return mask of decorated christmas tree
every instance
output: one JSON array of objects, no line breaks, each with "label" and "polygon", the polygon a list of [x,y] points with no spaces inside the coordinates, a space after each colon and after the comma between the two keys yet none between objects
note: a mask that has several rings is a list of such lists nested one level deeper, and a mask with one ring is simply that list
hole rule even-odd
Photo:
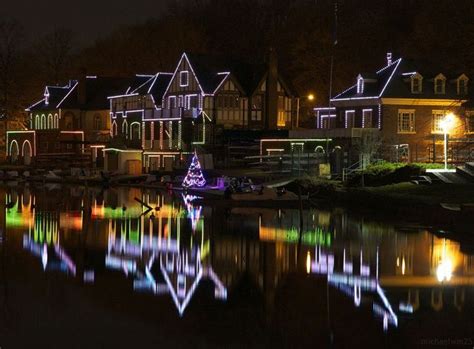
[{"label": "decorated christmas tree", "polygon": [[183,181],[182,186],[187,188],[192,187],[202,187],[206,185],[206,181],[204,177],[202,172],[200,163],[197,155],[195,151],[193,156],[192,161],[188,169],[187,175],[186,176]]}]

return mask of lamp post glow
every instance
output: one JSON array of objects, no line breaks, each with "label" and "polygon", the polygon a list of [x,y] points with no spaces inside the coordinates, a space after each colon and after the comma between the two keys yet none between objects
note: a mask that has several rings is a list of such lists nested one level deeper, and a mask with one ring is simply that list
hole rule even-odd
[{"label": "lamp post glow", "polygon": [[315,98],[313,94],[309,94],[307,97],[309,101],[313,101]]},{"label": "lamp post glow", "polygon": [[445,170],[447,170],[447,151],[448,153],[447,144],[447,136],[449,132],[452,128],[454,124],[455,118],[455,117],[453,113],[448,113],[440,123],[440,127],[442,128],[444,135],[444,156]]}]

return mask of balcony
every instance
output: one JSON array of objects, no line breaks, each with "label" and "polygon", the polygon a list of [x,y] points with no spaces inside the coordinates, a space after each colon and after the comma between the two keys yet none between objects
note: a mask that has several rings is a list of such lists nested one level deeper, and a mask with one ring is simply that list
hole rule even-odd
[{"label": "balcony", "polygon": [[290,130],[289,138],[334,138],[360,138],[364,132],[380,132],[380,130],[376,128],[335,128],[331,129],[318,129],[296,130]]},{"label": "balcony", "polygon": [[145,110],[144,116],[144,120],[151,120],[177,118],[196,118],[200,116],[202,109],[198,108],[193,108],[187,109],[180,107],[179,108],[163,109],[151,109]]}]

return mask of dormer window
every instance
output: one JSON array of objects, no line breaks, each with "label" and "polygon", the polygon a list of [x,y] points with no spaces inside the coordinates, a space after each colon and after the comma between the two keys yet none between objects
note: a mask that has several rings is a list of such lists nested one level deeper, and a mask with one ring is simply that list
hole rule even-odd
[{"label": "dormer window", "polygon": [[46,88],[44,95],[44,99],[45,105],[49,105],[49,97],[50,95],[48,89]]},{"label": "dormer window", "polygon": [[469,79],[463,73],[457,80],[457,94],[460,95],[467,95],[468,93],[468,81]]},{"label": "dormer window", "polygon": [[415,94],[422,93],[422,77],[420,74],[416,74],[411,77],[411,92]]},{"label": "dormer window", "polygon": [[359,94],[363,94],[364,92],[364,80],[360,74],[357,78],[357,93]]},{"label": "dormer window", "polygon": [[187,87],[189,84],[189,72],[187,71],[181,71],[179,76],[180,80],[180,87]]},{"label": "dormer window", "polygon": [[434,83],[434,90],[435,94],[445,94],[445,86],[446,78],[441,74],[440,74],[435,78]]}]

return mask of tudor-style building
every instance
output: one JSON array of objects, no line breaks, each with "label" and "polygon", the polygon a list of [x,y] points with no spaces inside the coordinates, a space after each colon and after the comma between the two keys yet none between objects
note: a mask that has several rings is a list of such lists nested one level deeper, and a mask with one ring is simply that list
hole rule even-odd
[{"label": "tudor-style building", "polygon": [[121,90],[129,84],[130,79],[85,76],[78,80],[71,80],[66,86],[46,86],[41,100],[26,109],[29,114],[27,130],[7,132],[6,149],[7,156],[11,162],[29,165],[33,162],[47,166],[66,165],[85,167],[94,166],[102,166],[103,159],[102,150],[110,138],[110,121],[108,96]]},{"label": "tudor-style building", "polygon": [[128,89],[117,95],[109,97],[110,105],[112,144],[119,144],[106,149],[106,169],[112,171],[123,171],[126,167],[124,162],[130,160],[130,156],[136,158],[138,151],[143,151],[143,167],[147,172],[163,168],[169,170],[176,166],[184,166],[187,162],[187,156],[198,147],[202,152],[211,153],[224,146],[221,135],[226,130],[267,130],[290,129],[295,125],[298,108],[298,99],[293,91],[279,74],[274,54],[270,54],[267,64],[257,66],[219,57],[198,55],[183,53],[173,73],[158,73],[154,75],[137,75],[136,81]]},{"label": "tudor-style building", "polygon": [[380,156],[391,161],[428,162],[443,161],[443,130],[440,123],[449,112],[456,116],[454,126],[449,132],[449,156],[452,161],[464,161],[472,158],[474,145],[463,105],[468,100],[469,86],[469,78],[464,73],[448,74],[427,72],[410,61],[400,58],[392,61],[392,55],[388,53],[386,65],[374,73],[362,73],[357,76],[355,84],[331,99],[331,108],[316,108],[316,124],[317,132],[333,138],[337,138],[341,143],[344,138],[346,147],[349,152],[354,140],[361,137],[365,129],[374,131],[383,144]]}]

